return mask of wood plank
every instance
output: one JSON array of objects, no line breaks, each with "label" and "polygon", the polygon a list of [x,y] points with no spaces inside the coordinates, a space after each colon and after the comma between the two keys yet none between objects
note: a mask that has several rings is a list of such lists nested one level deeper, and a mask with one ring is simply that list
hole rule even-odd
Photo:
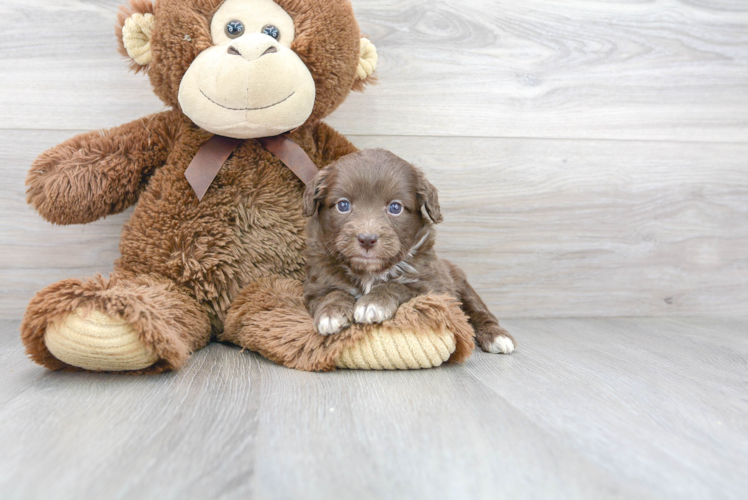
[{"label": "wood plank", "polygon": [[575,498],[740,499],[748,487],[748,432],[744,417],[748,408],[744,395],[748,349],[746,320],[644,319],[559,319],[506,321],[506,326],[519,340],[519,349],[509,357],[478,352],[465,364],[423,371],[385,372],[342,371],[323,374],[295,372],[233,347],[214,344],[195,354],[189,364],[177,373],[148,377],[49,372],[24,360],[14,321],[0,321],[2,381],[0,385],[0,490],[6,498],[247,498]]},{"label": "wood plank", "polygon": [[[379,84],[362,95],[352,95],[331,118],[331,123],[345,134],[382,135],[585,138],[698,141],[747,141],[748,133],[748,8],[739,0],[684,2],[609,2],[529,0],[519,3],[506,0],[441,0],[427,3],[419,0],[353,0],[362,29],[378,46],[380,55]],[[119,0],[48,2],[41,0],[8,0],[0,9],[0,121],[2,128],[93,129],[113,126],[162,109],[145,77],[127,74],[124,62],[116,52],[112,25]]]},{"label": "wood plank", "polygon": [[[0,472],[0,488],[5,498],[112,498],[115,491],[117,498],[189,498],[248,497],[250,486],[245,480],[252,475],[259,396],[257,362],[252,356],[227,355],[232,349],[216,344],[201,352],[181,372],[149,377],[80,373],[50,372],[23,359],[23,375],[3,373],[0,395],[2,419],[9,425],[0,430],[0,461],[4,470]],[[15,336],[13,344],[2,357],[22,358],[20,340]],[[2,322],[2,338],[8,338],[8,322]]]},{"label": "wood plank", "polygon": [[[264,380],[269,387],[263,393],[257,448],[254,491],[260,498],[456,498],[599,498],[605,493],[614,491],[613,498],[652,498],[644,488],[620,481],[614,473],[587,459],[569,443],[550,434],[543,428],[533,424],[506,399],[495,397],[490,388],[474,382],[460,366],[428,371],[393,373],[339,372],[328,374],[302,374],[289,370],[268,370]],[[288,475],[288,469],[306,471],[301,474]]]},{"label": "wood plank", "polygon": [[40,370],[38,366],[30,362],[25,353],[19,336],[20,320],[0,320],[0,378],[2,382],[0,386],[0,408],[28,388],[34,386],[47,372]]},{"label": "wood plank", "polygon": [[[732,144],[445,138],[352,137],[358,147],[386,147],[425,169],[432,182],[440,189],[445,221],[438,229],[439,254],[460,264],[495,312],[503,317],[637,316],[646,315],[745,315],[748,291],[748,145]],[[8,131],[0,148],[0,170],[7,181],[0,186],[0,276],[0,316],[19,317],[33,293],[46,284],[66,277],[108,273],[116,256],[121,227],[130,212],[84,226],[54,227],[41,220],[25,203],[23,181],[28,166],[36,154],[71,135],[64,131]]]},{"label": "wood plank", "polygon": [[626,484],[635,484],[661,498],[741,498],[748,488],[748,480],[743,472],[748,459],[748,431],[744,416],[748,410],[748,403],[744,396],[747,379],[745,365],[748,360],[748,326],[745,321],[709,319],[571,319],[562,320],[507,322],[519,343],[516,357],[493,359],[488,356],[477,356],[466,367],[476,382],[491,388],[496,398],[513,402],[514,409],[551,435],[575,444],[574,449],[591,462],[600,465]]}]

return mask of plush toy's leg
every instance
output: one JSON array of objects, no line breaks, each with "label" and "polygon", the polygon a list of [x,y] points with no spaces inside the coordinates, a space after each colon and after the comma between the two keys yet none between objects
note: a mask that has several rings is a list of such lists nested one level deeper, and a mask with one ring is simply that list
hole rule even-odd
[{"label": "plush toy's leg", "polygon": [[302,284],[295,280],[279,278],[267,278],[251,284],[243,289],[228,311],[223,334],[218,338],[257,352],[276,362],[292,368],[310,371],[325,371],[340,368],[377,369],[407,369],[435,367],[446,361],[463,361],[469,357],[474,347],[473,332],[456,300],[446,296],[422,296],[402,305],[394,318],[380,325],[354,325],[334,335],[324,336],[314,332],[313,322],[304,305]]},{"label": "plush toy's leg", "polygon": [[196,301],[170,281],[145,275],[122,277],[115,274],[107,280],[100,276],[85,280],[69,279],[50,285],[38,293],[29,304],[21,326],[21,335],[27,351],[34,361],[51,369],[82,369],[94,371],[125,371],[139,373],[154,373],[182,367],[191,352],[206,346],[210,339],[211,330],[208,316]]},{"label": "plush toy's leg", "polygon": [[256,352],[277,363],[293,368],[309,371],[327,371],[335,368],[335,359],[345,344],[351,342],[352,329],[347,329],[334,336],[327,337],[317,334],[313,328],[312,319],[304,307],[302,284],[296,280],[273,277],[259,280],[245,287],[234,301],[229,309],[225,320],[223,333],[219,336],[219,340],[227,341]]}]

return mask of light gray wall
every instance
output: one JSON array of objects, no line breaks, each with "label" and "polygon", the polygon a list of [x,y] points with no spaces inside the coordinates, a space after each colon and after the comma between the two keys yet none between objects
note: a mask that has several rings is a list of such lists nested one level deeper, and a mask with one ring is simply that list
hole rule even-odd
[{"label": "light gray wall", "polygon": [[[379,85],[350,98],[328,121],[360,147],[386,147],[421,166],[441,191],[445,218],[439,237],[440,253],[461,265],[498,315],[512,317],[748,314],[748,4],[741,0],[629,2],[625,1],[353,0],[361,26],[379,48]],[[34,291],[58,279],[108,273],[116,256],[120,229],[130,212],[84,226],[56,227],[45,222],[25,204],[23,180],[30,163],[38,153],[79,132],[114,126],[163,109],[144,76],[130,74],[115,48],[113,26],[118,0],[81,1],[5,0],[0,7],[0,234],[0,317],[19,317]]]}]

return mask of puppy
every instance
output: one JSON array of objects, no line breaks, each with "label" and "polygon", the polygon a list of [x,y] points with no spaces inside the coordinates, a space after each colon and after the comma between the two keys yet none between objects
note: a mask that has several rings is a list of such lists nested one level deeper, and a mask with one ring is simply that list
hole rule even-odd
[{"label": "puppy", "polygon": [[354,322],[367,324],[380,323],[392,317],[400,305],[417,296],[431,292],[448,294],[458,299],[476,333],[476,340],[483,350],[495,353],[512,353],[516,344],[513,338],[504,330],[469,283],[464,273],[452,263],[438,258],[434,252],[435,237],[434,224],[442,221],[436,190],[420,170],[392,153],[379,149],[351,153],[323,169],[307,187],[304,196],[304,214],[310,217],[307,228],[306,280],[304,286],[305,301],[318,333],[324,335],[336,334]]}]

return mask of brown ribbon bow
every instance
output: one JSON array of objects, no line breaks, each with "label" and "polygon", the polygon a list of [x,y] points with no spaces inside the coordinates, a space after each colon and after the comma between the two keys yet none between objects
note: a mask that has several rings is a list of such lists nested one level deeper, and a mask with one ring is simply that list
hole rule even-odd
[{"label": "brown ribbon bow", "polygon": [[[194,157],[184,174],[199,200],[201,201],[223,164],[231,154],[244,140],[215,135],[205,143]],[[277,136],[257,139],[263,147],[281,160],[304,184],[308,184],[316,175],[318,171],[317,167],[304,150],[285,134]]]}]

